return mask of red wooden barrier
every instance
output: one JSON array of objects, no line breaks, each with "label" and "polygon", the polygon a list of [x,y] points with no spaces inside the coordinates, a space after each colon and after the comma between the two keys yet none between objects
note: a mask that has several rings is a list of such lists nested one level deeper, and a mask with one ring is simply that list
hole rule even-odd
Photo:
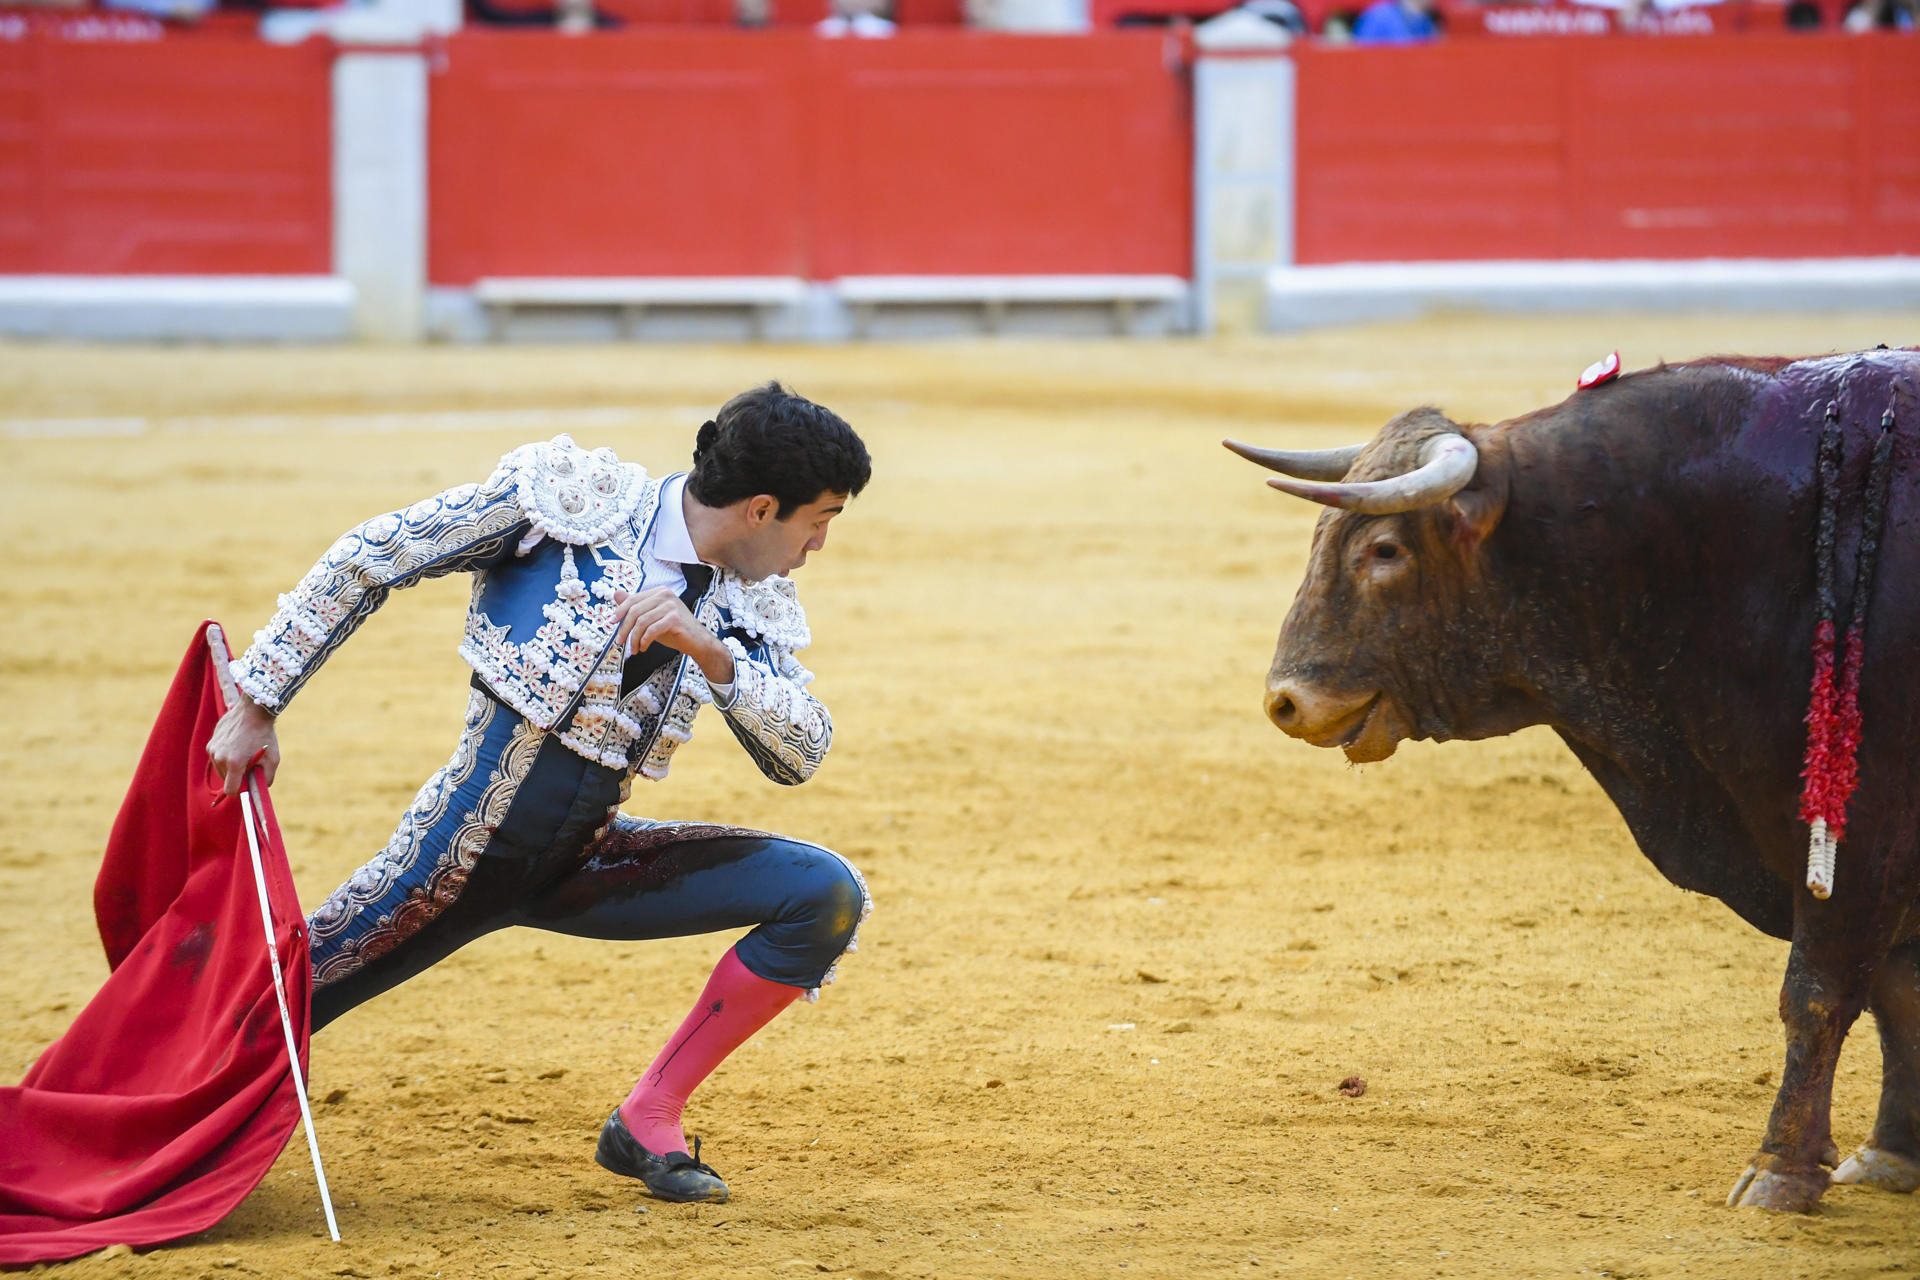
[{"label": "red wooden barrier", "polygon": [[894,0],[893,11],[895,20],[903,26],[939,26],[958,27],[965,23],[965,8],[962,0]]},{"label": "red wooden barrier", "polygon": [[802,52],[817,41],[809,34],[661,31],[611,32],[573,39],[546,34],[471,32],[450,38],[431,78],[429,118],[429,274],[436,284],[466,284],[481,276],[758,275],[803,273],[806,263],[807,152],[812,140],[791,105],[801,97]]},{"label": "red wooden barrier", "polygon": [[820,49],[830,70],[814,81],[820,92],[819,215],[813,229],[815,274],[823,278],[857,274],[1186,273],[1190,259],[1190,116],[1177,45],[1156,33],[1112,33],[1063,39],[976,36],[834,42]]},{"label": "red wooden barrier", "polygon": [[[886,41],[820,39],[805,32],[654,30],[569,39],[546,33],[465,32],[434,53],[430,133],[430,269],[435,283],[463,284],[485,275],[737,275],[1186,273],[1188,259],[1190,146],[1186,82],[1178,49],[1156,32],[1121,32],[1066,39],[914,31]],[[1920,85],[1913,37],[1780,33],[1718,39],[1460,40],[1412,48],[1299,48],[1298,261],[1920,254]],[[318,273],[330,270],[328,51],[225,37],[109,43],[0,29],[0,273]]]},{"label": "red wooden barrier", "polygon": [[0,273],[155,274],[324,274],[331,270],[329,51],[317,45],[287,48],[222,37],[148,43],[80,42],[29,32],[0,41]]},{"label": "red wooden barrier", "polygon": [[490,275],[782,275],[1030,273],[1185,273],[1189,257],[1190,128],[1184,71],[1160,34],[1125,32],[1066,40],[912,31],[887,40],[822,39],[807,32],[609,32],[583,40],[476,31],[450,38],[431,84],[429,276],[452,286]]},{"label": "red wooden barrier", "polygon": [[1796,257],[1920,252],[1920,46],[1911,37],[1848,37],[1785,33],[1722,39],[1668,39],[1458,41],[1418,47],[1302,50],[1298,58],[1297,260],[1303,263],[1378,260],[1577,258]]}]

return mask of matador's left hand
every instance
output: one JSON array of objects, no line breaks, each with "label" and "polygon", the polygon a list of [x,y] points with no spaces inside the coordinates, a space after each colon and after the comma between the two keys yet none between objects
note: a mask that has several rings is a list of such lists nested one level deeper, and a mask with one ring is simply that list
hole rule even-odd
[{"label": "matador's left hand", "polygon": [[235,703],[219,719],[206,748],[212,767],[222,780],[224,795],[235,795],[244,784],[247,773],[257,764],[263,785],[272,786],[280,758],[274,714],[257,705],[244,691],[237,691]]},{"label": "matador's left hand", "polygon": [[640,653],[657,641],[694,658],[710,683],[727,684],[735,678],[732,655],[713,633],[700,624],[677,594],[665,586],[631,594],[617,590],[613,598],[618,624],[614,640],[625,654]]}]

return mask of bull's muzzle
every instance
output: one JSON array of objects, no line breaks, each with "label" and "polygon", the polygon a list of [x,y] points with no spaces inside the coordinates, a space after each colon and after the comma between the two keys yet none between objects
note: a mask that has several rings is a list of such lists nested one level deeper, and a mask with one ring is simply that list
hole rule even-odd
[{"label": "bull's muzzle", "polygon": [[1355,761],[1384,759],[1403,735],[1397,717],[1380,692],[1332,693],[1292,679],[1269,679],[1264,706],[1269,719],[1284,732],[1318,747],[1341,748]]},{"label": "bull's muzzle", "polygon": [[1277,727],[1290,735],[1314,741],[1316,745],[1337,745],[1320,740],[1338,736],[1338,731],[1353,727],[1374,699],[1373,693],[1351,694],[1335,694],[1315,689],[1298,680],[1269,680],[1265,703],[1267,715]]},{"label": "bull's muzzle", "polygon": [[1296,731],[1295,727],[1302,719],[1299,706],[1292,689],[1284,684],[1270,684],[1266,690],[1265,709],[1268,718],[1283,731],[1293,735]]}]

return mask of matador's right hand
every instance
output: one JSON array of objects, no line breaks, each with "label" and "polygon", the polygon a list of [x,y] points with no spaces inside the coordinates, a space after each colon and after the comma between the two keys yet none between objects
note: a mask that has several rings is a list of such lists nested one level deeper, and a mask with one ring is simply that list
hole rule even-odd
[{"label": "matador's right hand", "polygon": [[262,783],[271,786],[280,758],[274,716],[240,691],[237,701],[222,716],[208,742],[207,751],[213,767],[222,779],[224,795],[232,796],[240,790],[250,767],[257,763]]}]

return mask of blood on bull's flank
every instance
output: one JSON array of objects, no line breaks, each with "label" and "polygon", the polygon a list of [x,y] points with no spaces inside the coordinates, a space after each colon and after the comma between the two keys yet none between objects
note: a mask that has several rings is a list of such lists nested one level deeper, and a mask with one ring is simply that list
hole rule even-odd
[{"label": "blood on bull's flank", "polygon": [[[1559,404],[1493,424],[1457,424],[1432,407],[1400,414],[1367,445],[1306,453],[1227,446],[1277,473],[1273,487],[1324,505],[1304,579],[1281,631],[1266,687],[1266,713],[1287,734],[1365,762],[1387,759],[1402,740],[1486,739],[1533,725],[1551,726],[1607,792],[1645,855],[1676,885],[1717,898],[1758,929],[1792,942],[1779,1005],[1788,1045],[1778,1096],[1759,1149],[1734,1183],[1729,1204],[1808,1212],[1834,1181],[1912,1192],[1920,1182],[1920,822],[1910,799],[1920,778],[1920,691],[1903,670],[1920,639],[1920,543],[1908,522],[1920,511],[1920,350],[1879,350],[1810,360],[1719,358],[1593,381]],[[1837,577],[1860,585],[1853,617],[1872,621],[1859,638],[1857,775],[1829,899],[1808,888],[1801,780],[1817,624],[1834,616],[1816,586],[1817,453],[1828,406],[1839,428]],[[1842,1163],[1831,1138],[1830,1103],[1838,1052],[1860,1012],[1874,1013],[1883,1046],[1882,1099],[1873,1133]],[[1862,496],[1886,482],[1883,540]],[[1885,422],[1893,444],[1880,468],[1869,462]]]}]

